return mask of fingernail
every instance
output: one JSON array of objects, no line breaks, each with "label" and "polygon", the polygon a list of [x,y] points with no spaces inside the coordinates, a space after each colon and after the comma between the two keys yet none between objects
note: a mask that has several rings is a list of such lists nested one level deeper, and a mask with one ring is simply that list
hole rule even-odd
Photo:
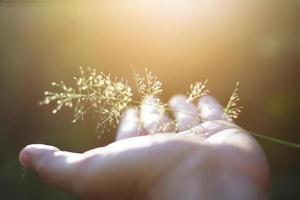
[{"label": "fingernail", "polygon": [[31,154],[29,150],[25,148],[25,149],[22,150],[20,154],[20,161],[23,167],[28,168],[30,167],[31,163]]},{"label": "fingernail", "polygon": [[19,156],[20,161],[23,166],[27,168],[29,168],[31,167],[34,160],[38,158],[45,153],[50,152],[56,151],[59,150],[55,147],[46,145],[38,144],[33,144],[26,146],[21,152]]}]

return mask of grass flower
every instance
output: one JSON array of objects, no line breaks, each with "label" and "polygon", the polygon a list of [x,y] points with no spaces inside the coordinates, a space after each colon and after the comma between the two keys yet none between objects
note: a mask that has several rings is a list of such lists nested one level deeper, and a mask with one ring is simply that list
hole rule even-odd
[{"label": "grass flower", "polygon": [[242,110],[243,107],[238,104],[240,100],[238,93],[239,82],[237,82],[233,91],[232,95],[230,97],[226,107],[225,107],[224,111],[225,117],[229,118],[230,121],[234,121],[232,120],[237,119]]},{"label": "grass flower", "polygon": [[157,76],[153,75],[152,72],[148,71],[147,67],[146,69],[145,67],[145,72],[144,76],[139,73],[135,71],[134,72],[134,77],[138,92],[141,98],[145,98],[147,96],[151,96],[155,97],[159,95],[163,92],[162,87],[162,83],[159,81],[158,80]]},{"label": "grass flower", "polygon": [[75,123],[79,120],[83,120],[86,114],[90,113],[97,118],[97,127],[99,128],[107,123],[114,126],[115,122],[118,123],[122,113],[129,105],[132,99],[132,92],[131,87],[128,86],[126,82],[121,79],[116,78],[112,79],[110,75],[106,75],[102,73],[97,74],[95,69],[88,68],[87,73],[80,67],[80,77],[73,77],[76,83],[74,87],[67,86],[64,82],[58,83],[54,82],[51,84],[61,91],[53,92],[45,92],[45,97],[41,104],[48,104],[52,102],[56,102],[56,108],[52,110],[53,115],[64,107],[72,108],[74,111],[74,115],[73,122]]},{"label": "grass flower", "polygon": [[196,82],[195,84],[191,84],[190,87],[190,92],[186,93],[188,94],[188,97],[187,102],[194,102],[194,103],[198,101],[200,97],[207,95],[208,95],[209,91],[206,87],[207,82],[208,80],[206,79],[203,83],[201,82]]},{"label": "grass flower", "polygon": [[[52,92],[48,91],[44,92],[44,100],[40,102],[40,105],[46,105],[54,102],[56,105],[52,112],[54,115],[64,107],[73,109],[74,115],[72,122],[76,122],[84,119],[85,115],[92,114],[97,120],[97,130],[101,129],[104,133],[106,125],[114,126],[118,123],[123,112],[130,107],[135,107],[143,109],[153,109],[153,114],[154,122],[150,131],[150,135],[161,132],[176,132],[178,125],[174,120],[163,120],[167,111],[182,112],[169,107],[161,101],[158,97],[163,91],[162,84],[155,75],[154,75],[146,68],[143,74],[134,71],[134,77],[137,89],[140,99],[134,100],[132,88],[122,79],[112,77],[101,72],[97,73],[95,69],[88,68],[86,72],[81,66],[79,77],[74,77],[75,85],[71,86],[66,85],[63,81],[59,82],[52,82],[52,86],[57,89]],[[239,82],[237,82],[234,89],[224,110],[224,119],[228,119],[231,121],[237,119],[243,107],[238,104],[240,100],[238,93]],[[191,85],[188,94],[187,103],[191,102],[195,103],[203,96],[208,94],[209,90],[206,88],[207,80],[203,82],[197,82]],[[248,133],[266,140],[296,148],[300,148],[300,144],[291,143],[271,137],[252,132]],[[200,113],[193,113],[181,112],[194,118],[197,124],[202,121],[210,121],[201,117]],[[201,131],[195,129],[191,127],[192,133],[196,134]],[[148,96],[152,97],[150,102],[144,101]],[[141,123],[140,128],[142,129],[145,125]],[[214,121],[217,124],[222,122]]]}]

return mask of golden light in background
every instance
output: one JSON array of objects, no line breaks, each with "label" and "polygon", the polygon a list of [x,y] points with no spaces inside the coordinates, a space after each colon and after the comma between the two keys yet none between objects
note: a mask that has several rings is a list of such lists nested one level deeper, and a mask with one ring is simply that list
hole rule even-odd
[{"label": "golden light in background", "polygon": [[[248,40],[252,22],[249,16],[253,16],[252,10],[244,3],[239,3],[234,1],[208,0],[110,0],[112,1],[82,2],[70,2],[63,5],[53,3],[53,6],[14,7],[7,11],[8,16],[15,12],[15,18],[11,18],[10,23],[14,23],[21,27],[26,25],[27,29],[22,32],[22,37],[16,38],[26,46],[30,46],[29,50],[20,51],[24,58],[33,58],[25,60],[32,66],[43,66],[47,74],[60,74],[62,70],[66,75],[77,70],[78,66],[91,66],[108,73],[131,77],[131,65],[137,68],[149,67],[153,71],[163,78],[166,83],[172,83],[173,79],[180,79],[187,84],[177,90],[185,91],[187,85],[196,80],[209,78],[210,79],[227,79],[226,75],[234,73],[233,67],[239,66],[245,54],[244,42]],[[174,70],[174,77],[168,76],[170,69]],[[237,79],[233,78],[230,88]],[[60,66],[56,68],[52,66]]]},{"label": "golden light in background", "polygon": [[142,18],[143,17],[157,21],[163,24],[164,22],[173,23],[178,25],[182,25],[182,23],[187,23],[191,20],[193,21],[198,20],[202,20],[198,18],[200,17],[203,21],[202,22],[206,21],[206,23],[217,22],[217,21],[222,22],[224,19],[218,17],[228,17],[235,13],[239,13],[243,6],[244,5],[228,1],[214,0],[134,0],[132,1],[119,1],[118,4],[126,10],[140,14]]}]

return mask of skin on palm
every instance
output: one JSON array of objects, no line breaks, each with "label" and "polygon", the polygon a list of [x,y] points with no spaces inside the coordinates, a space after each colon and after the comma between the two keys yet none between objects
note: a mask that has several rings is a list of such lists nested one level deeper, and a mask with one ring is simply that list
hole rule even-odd
[{"label": "skin on palm", "polygon": [[[176,112],[174,116],[178,124],[179,133],[163,133],[152,135],[148,134],[154,123],[156,113],[154,109],[129,110],[125,112],[118,131],[116,141],[104,147],[97,148],[81,154],[61,151],[54,147],[43,145],[30,145],[24,148],[20,154],[20,161],[26,167],[34,170],[41,176],[42,180],[53,186],[71,193],[82,199],[267,199],[269,184],[269,171],[265,157],[261,149],[254,139],[242,129],[230,122],[222,120],[224,115],[222,106],[213,98],[209,96],[200,98],[198,106],[201,116],[211,121],[196,124],[190,116]],[[170,107],[186,112],[193,113],[197,112],[197,106],[186,102],[187,97],[180,95],[172,98],[169,103]],[[145,130],[139,131],[139,118],[145,126]],[[169,119],[166,114],[162,119],[166,123]],[[193,123],[193,130],[187,125]]]}]

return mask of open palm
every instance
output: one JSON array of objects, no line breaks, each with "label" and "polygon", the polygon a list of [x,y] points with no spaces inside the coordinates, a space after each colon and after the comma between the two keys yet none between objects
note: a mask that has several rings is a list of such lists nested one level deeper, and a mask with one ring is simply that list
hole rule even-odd
[{"label": "open palm", "polygon": [[[37,172],[45,182],[62,190],[69,192],[82,199],[175,199],[203,199],[207,200],[214,199],[228,199],[232,200],[239,199],[268,199],[269,171],[265,157],[260,147],[254,139],[245,131],[231,122],[225,120],[222,106],[213,98],[209,96],[202,97],[197,106],[186,102],[186,96],[179,95],[170,99],[170,107],[184,112],[195,113],[199,108],[201,116],[210,121],[197,122],[189,115],[178,112],[174,113],[178,126],[179,131],[177,134],[171,133],[148,134],[157,122],[157,114],[155,106],[144,106],[139,110],[129,109],[124,115],[119,128],[116,141],[104,147],[97,148],[83,153],[74,153],[62,151],[52,146],[36,144],[25,147],[20,154],[20,161],[24,166]],[[161,123],[168,123],[169,119],[166,113],[161,119]],[[139,130],[140,119],[143,123],[146,130]],[[152,100],[148,98],[146,102]]]}]

